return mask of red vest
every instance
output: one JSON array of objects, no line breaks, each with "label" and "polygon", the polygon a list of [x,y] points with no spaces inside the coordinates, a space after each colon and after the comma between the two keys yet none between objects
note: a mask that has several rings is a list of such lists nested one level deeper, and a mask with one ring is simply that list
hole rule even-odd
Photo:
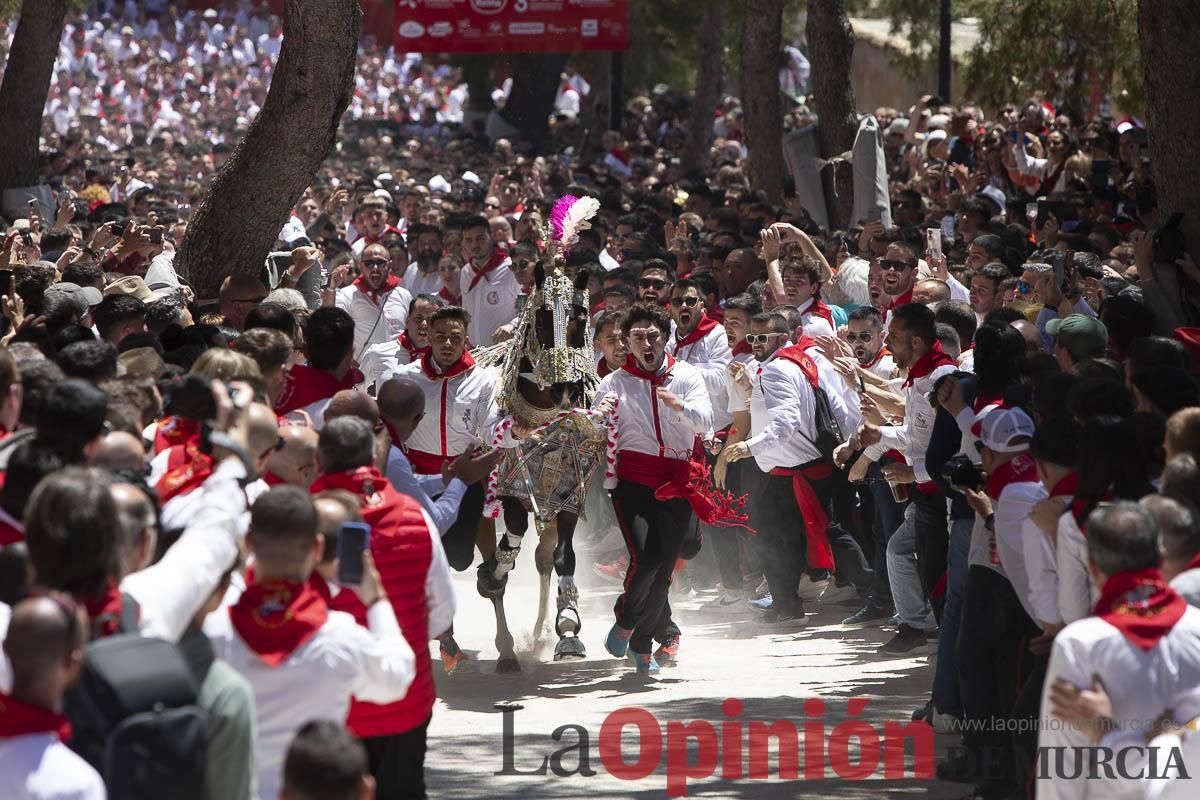
[{"label": "red vest", "polygon": [[[371,526],[370,550],[403,635],[415,654],[415,677],[403,700],[387,704],[376,704],[353,700],[346,726],[357,738],[391,735],[407,732],[422,724],[430,716],[436,694],[429,651],[428,610],[425,589],[426,578],[432,559],[432,540],[419,503],[395,490],[386,479],[371,467],[321,478],[312,486],[313,494],[332,488],[348,489],[359,496],[365,522]],[[342,591],[332,606],[352,614],[360,624],[366,626],[366,610],[351,591]]]}]

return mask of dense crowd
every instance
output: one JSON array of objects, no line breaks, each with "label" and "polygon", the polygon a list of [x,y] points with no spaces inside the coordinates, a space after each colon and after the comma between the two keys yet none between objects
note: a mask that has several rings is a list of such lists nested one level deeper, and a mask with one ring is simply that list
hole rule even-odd
[{"label": "dense crowd", "polygon": [[[662,87],[626,103],[623,129],[605,132],[599,152],[537,155],[460,126],[468,100],[453,69],[367,47],[349,117],[394,120],[411,139],[366,138],[333,154],[293,210],[266,265],[227,277],[213,306],[202,305],[172,264],[192,205],[264,98],[280,37],[279,21],[248,2],[228,2],[220,11],[179,13],[166,3],[101,3],[69,19],[47,110],[41,173],[57,204],[6,222],[0,369],[0,600],[0,769],[19,797],[104,797],[133,781],[169,797],[424,797],[425,736],[436,698],[428,643],[437,639],[444,671],[459,670],[450,571],[504,562],[508,542],[483,515],[488,473],[527,430],[500,436],[499,383],[472,355],[508,340],[547,259],[551,207],[561,195],[595,199],[599,211],[566,254],[564,272],[585,288],[599,377],[594,408],[617,423],[615,475],[588,502],[596,572],[623,584],[604,648],[646,676],[687,662],[684,635],[670,613],[673,588],[707,592],[710,614],[744,614],[768,631],[801,629],[814,606],[846,605],[844,625],[893,630],[880,655],[921,654],[936,640],[929,704],[914,716],[963,737],[963,750],[937,768],[943,779],[976,783],[978,796],[1082,797],[1085,782],[1032,777],[1038,747],[1179,747],[1192,768],[1200,764],[1189,729],[1200,709],[1200,487],[1200,273],[1169,210],[1157,205],[1142,125],[1134,118],[1075,121],[1038,98],[996,113],[921,99],[905,112],[876,109],[888,202],[842,230],[821,229],[795,196],[778,202],[749,186],[737,99],[725,98],[714,116],[712,149],[700,174],[681,173],[688,99]],[[371,531],[359,575],[346,572],[353,532]],[[559,118],[573,116],[586,83],[565,78]],[[1111,783],[1112,796],[1140,797],[1143,786]],[[1184,797],[1184,780],[1154,789]]]}]

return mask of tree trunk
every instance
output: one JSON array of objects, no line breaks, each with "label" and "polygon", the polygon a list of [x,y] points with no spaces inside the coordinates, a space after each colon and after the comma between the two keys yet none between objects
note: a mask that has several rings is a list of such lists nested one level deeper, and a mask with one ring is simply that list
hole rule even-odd
[{"label": "tree trunk", "polygon": [[362,20],[357,0],[288,0],[284,10],[282,48],[263,107],[223,168],[219,171],[196,210],[175,262],[176,269],[192,281],[200,298],[214,298],[224,277],[234,272],[258,274],[291,210],[335,145],[339,122],[352,97],[357,50]]},{"label": "tree trunk", "polygon": [[35,185],[38,181],[39,140],[44,109],[64,26],[68,0],[24,0],[6,65],[3,84],[0,88],[0,153],[0,189],[16,188]]},{"label": "tree trunk", "polygon": [[520,53],[513,60],[513,79],[512,90],[500,115],[506,122],[519,130],[520,140],[531,145],[536,153],[540,149],[547,131],[549,117],[553,110],[563,70],[569,57],[564,53]]},{"label": "tree trunk", "polygon": [[780,204],[782,197],[782,176],[785,169],[782,146],[783,113],[779,81],[783,0],[746,0],[741,37],[740,79],[746,141],[749,154],[750,182],[752,190],[763,190],[771,203]]},{"label": "tree trunk", "polygon": [[[847,17],[843,0],[823,0],[808,5],[806,36],[810,49],[814,109],[818,117],[817,135],[822,158],[828,160],[838,158],[852,149],[858,126],[850,72],[855,39]],[[831,229],[844,229],[852,222],[853,192],[852,166],[848,163],[837,162],[822,169],[822,177]]]},{"label": "tree trunk", "polygon": [[724,23],[724,3],[719,0],[709,0],[701,17],[697,47],[697,80],[694,100],[688,122],[688,143],[683,156],[682,165],[685,176],[703,173],[713,135],[713,115],[721,94],[723,77]]},{"label": "tree trunk", "polygon": [[1200,182],[1200,144],[1195,134],[1200,127],[1200,62],[1194,56],[1200,44],[1200,18],[1189,0],[1138,0],[1138,27],[1145,94],[1151,175],[1157,192],[1160,224],[1173,212],[1183,212],[1181,226],[1186,236],[1188,250],[1195,259],[1200,260],[1200,195],[1195,191]]}]

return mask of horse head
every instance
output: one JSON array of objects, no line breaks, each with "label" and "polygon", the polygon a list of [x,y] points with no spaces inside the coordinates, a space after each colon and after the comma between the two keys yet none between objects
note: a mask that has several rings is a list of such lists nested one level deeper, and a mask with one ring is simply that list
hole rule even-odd
[{"label": "horse head", "polygon": [[521,368],[522,376],[529,375],[535,385],[546,393],[553,407],[565,410],[576,407],[587,407],[590,392],[596,382],[588,297],[588,276],[586,272],[578,273],[573,282],[563,272],[561,266],[553,265],[548,276],[544,262],[539,262],[535,269],[535,288],[528,301],[531,305],[531,324],[526,338]]}]

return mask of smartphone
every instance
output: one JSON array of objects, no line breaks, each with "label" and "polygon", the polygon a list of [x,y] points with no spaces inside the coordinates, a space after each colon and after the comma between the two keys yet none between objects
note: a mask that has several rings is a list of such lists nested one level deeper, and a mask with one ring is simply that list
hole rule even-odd
[{"label": "smartphone", "polygon": [[26,247],[29,247],[33,245],[32,232],[28,229],[22,229],[20,232],[23,242]]},{"label": "smartphone", "polygon": [[1009,135],[1011,143],[1015,145],[1019,142],[1020,133],[1015,126],[1009,131]]},{"label": "smartphone", "polygon": [[941,225],[942,234],[946,238],[953,240],[955,237],[956,228],[955,227],[955,216],[948,214],[942,218]]},{"label": "smartphone", "polygon": [[796,197],[796,186],[794,176],[788,172],[783,175],[783,197],[786,199],[792,199]]},{"label": "smartphone", "polygon": [[337,551],[338,561],[336,579],[339,584],[347,586],[360,586],[364,576],[364,554],[369,544],[371,528],[366,523],[348,522],[339,526]]},{"label": "smartphone", "polygon": [[14,274],[12,270],[6,269],[0,269],[0,293],[8,293]]},{"label": "smartphone", "polygon": [[163,240],[163,229],[159,227],[154,227],[149,232],[149,239],[152,244],[161,244]]},{"label": "smartphone", "polygon": [[1038,205],[1035,201],[1030,203],[1026,203],[1025,211],[1026,217],[1031,227],[1035,224],[1038,216]]},{"label": "smartphone", "polygon": [[873,205],[868,208],[867,215],[867,222],[880,222],[882,218],[883,207],[878,205]]},{"label": "smartphone", "polygon": [[943,254],[942,247],[942,237],[940,229],[932,228],[926,229],[927,239],[927,249],[928,257],[933,258],[941,258]]},{"label": "smartphone", "polygon": [[1066,250],[1063,257],[1062,278],[1062,282],[1060,285],[1060,291],[1064,296],[1073,297],[1077,295],[1076,285],[1077,283],[1074,262],[1074,250]]},{"label": "smartphone", "polygon": [[115,236],[119,237],[123,236],[126,229],[126,224],[122,222],[114,222],[111,227],[111,231]]},{"label": "smartphone", "polygon": [[35,198],[30,198],[27,203],[30,214],[36,214],[40,213],[40,206],[39,201]]}]

